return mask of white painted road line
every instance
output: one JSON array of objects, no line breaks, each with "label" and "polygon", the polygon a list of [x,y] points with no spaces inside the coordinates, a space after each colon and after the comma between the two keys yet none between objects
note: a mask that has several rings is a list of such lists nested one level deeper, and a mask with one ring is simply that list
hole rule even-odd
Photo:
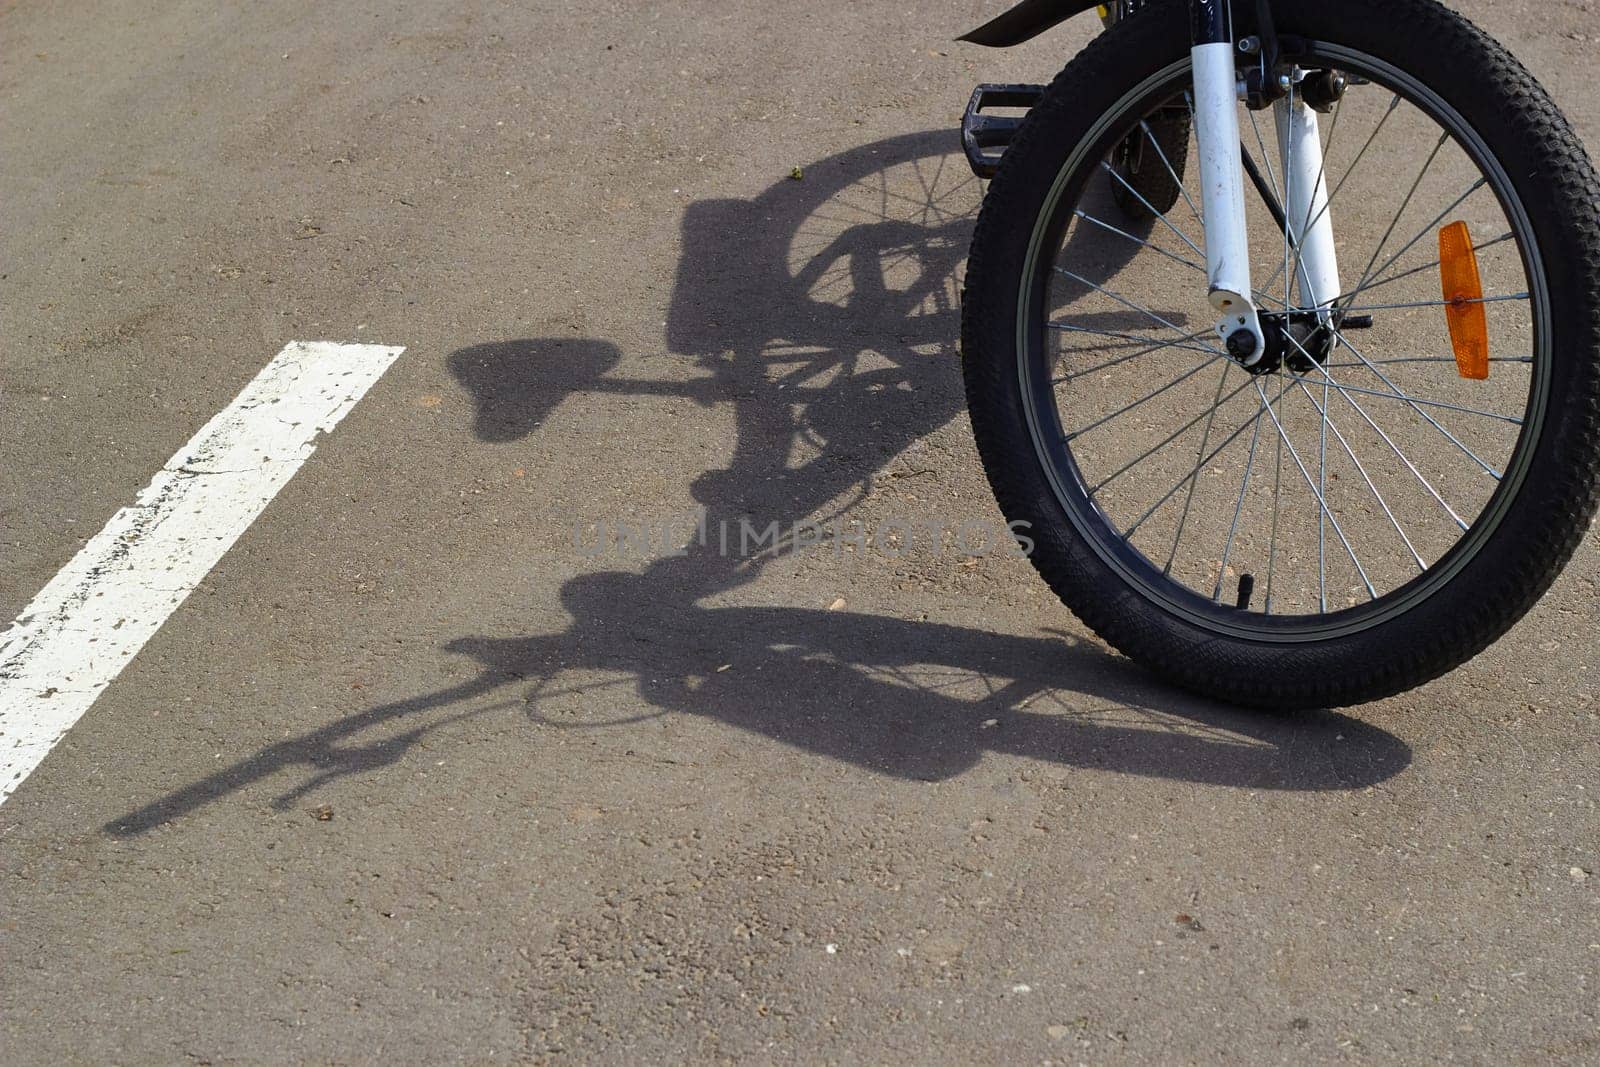
[{"label": "white painted road line", "polygon": [[314,452],[316,435],[331,431],[403,351],[403,347],[292,341],[173,457],[129,507],[121,509],[42,590],[0,639],[0,804],[31,773]]}]

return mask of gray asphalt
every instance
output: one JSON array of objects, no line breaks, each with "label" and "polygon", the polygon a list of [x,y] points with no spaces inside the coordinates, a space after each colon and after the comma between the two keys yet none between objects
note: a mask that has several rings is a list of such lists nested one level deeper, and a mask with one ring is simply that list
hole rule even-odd
[{"label": "gray asphalt", "polygon": [[[1004,1062],[1600,1062],[1600,827],[1594,538],[1531,616],[1478,660],[1417,691],[1356,709],[1288,717],[1244,713],[1179,694],[1105,650],[1018,559],[947,552],[799,552],[754,560],[579,550],[572,533],[625,518],[877,522],[909,514],[997,522],[962,413],[955,284],[979,195],[950,133],[974,82],[1046,80],[1089,36],[1085,19],[1005,55],[950,40],[1001,5],[496,3],[178,3],[1,4],[0,261],[0,612],[8,619],[288,340],[378,341],[408,350],[0,813],[0,1059],[8,1063],[669,1061]],[[1461,5],[1535,71],[1591,146],[1600,144],[1593,3]]]}]

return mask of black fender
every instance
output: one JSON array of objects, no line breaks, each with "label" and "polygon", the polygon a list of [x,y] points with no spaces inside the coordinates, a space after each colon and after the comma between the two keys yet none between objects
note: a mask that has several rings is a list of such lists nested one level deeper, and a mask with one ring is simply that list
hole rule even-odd
[{"label": "black fender", "polygon": [[1009,47],[1029,40],[1075,15],[1095,9],[1099,4],[1099,0],[1022,0],[1018,4],[986,23],[957,39],[989,47]]}]

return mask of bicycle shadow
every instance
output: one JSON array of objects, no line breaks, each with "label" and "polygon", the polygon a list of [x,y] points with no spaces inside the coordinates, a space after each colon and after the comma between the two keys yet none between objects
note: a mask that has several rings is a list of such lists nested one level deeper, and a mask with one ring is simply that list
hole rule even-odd
[{"label": "bicycle shadow", "polygon": [[[1410,764],[1410,747],[1388,732],[1332,711],[1277,717],[1241,712],[1174,691],[1098,647],[1065,634],[1020,637],[943,624],[793,607],[707,607],[703,601],[756,580],[776,554],[731,559],[714,545],[697,543],[635,571],[595,570],[565,582],[559,597],[572,622],[560,633],[463,636],[445,647],[478,663],[476,677],[436,692],[366,709],[261,751],[106,824],[118,837],[141,833],[294,766],[307,776],[272,802],[282,808],[337,778],[395,765],[426,734],[449,724],[516,706],[547,730],[595,725],[545,714],[551,696],[595,692],[613,682],[559,686],[562,674],[584,670],[624,678],[653,713],[702,715],[802,750],[895,777],[938,781],[960,774],[991,753],[1127,774],[1237,787],[1311,791],[1360,788],[1393,776]],[[964,410],[953,341],[959,332],[957,278],[981,193],[948,133],[922,133],[868,144],[807,167],[805,183],[782,181],[753,200],[708,200],[688,208],[666,332],[671,351],[693,357],[702,376],[681,382],[628,377],[618,348],[595,339],[522,339],[465,346],[448,357],[448,369],[476,402],[475,433],[486,444],[516,443],[577,392],[687,398],[704,405],[731,405],[737,433],[730,462],[695,477],[690,493],[711,524],[748,517],[819,521],[851,512],[891,460]],[[1112,278],[1128,257],[1116,239],[1090,230],[1074,253],[1096,282]],[[505,700],[438,715],[496,692]],[[796,442],[807,444],[810,459],[793,460]]]}]

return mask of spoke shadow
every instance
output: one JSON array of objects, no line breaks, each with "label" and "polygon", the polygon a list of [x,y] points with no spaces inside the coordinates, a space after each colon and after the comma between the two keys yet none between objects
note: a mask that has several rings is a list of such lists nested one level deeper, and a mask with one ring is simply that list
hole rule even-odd
[{"label": "spoke shadow", "polygon": [[[398,762],[426,733],[465,719],[517,707],[542,729],[593,728],[604,724],[547,711],[553,697],[587,692],[584,707],[605,706],[604,688],[628,685],[653,711],[706,716],[818,755],[895,777],[938,781],[964,772],[990,752],[1128,774],[1255,789],[1319,790],[1359,788],[1384,780],[1410,764],[1409,746],[1391,734],[1334,711],[1279,717],[1240,712],[1170,690],[1122,660],[1070,635],[1016,637],[943,624],[789,607],[716,607],[702,602],[757,579],[774,555],[731,559],[712,544],[694,544],[683,554],[655,559],[638,573],[597,570],[569,580],[559,594],[572,623],[562,632],[524,636],[469,636],[446,646],[480,665],[475,678],[431,693],[366,709],[273,746],[108,823],[111,835],[137,835],[292,767],[306,776],[272,802],[285,808],[338,777],[370,773]],[[471,345],[450,355],[447,368],[476,402],[475,432],[488,444],[520,441],[575,392],[673,397],[732,407],[737,436],[731,461],[694,479],[692,496],[712,524],[747,516],[816,521],[851,510],[892,458],[960,414],[963,404],[953,339],[958,335],[958,277],[981,192],[948,134],[927,132],[868,144],[807,167],[804,182],[783,181],[755,199],[703,201],[688,208],[667,328],[668,345],[704,372],[689,382],[628,377],[616,347],[594,339],[520,339]],[[1082,228],[1081,258],[1099,285],[1128,262],[1128,242]],[[572,672],[611,679],[563,684]],[[799,441],[810,459],[792,458]]]}]

